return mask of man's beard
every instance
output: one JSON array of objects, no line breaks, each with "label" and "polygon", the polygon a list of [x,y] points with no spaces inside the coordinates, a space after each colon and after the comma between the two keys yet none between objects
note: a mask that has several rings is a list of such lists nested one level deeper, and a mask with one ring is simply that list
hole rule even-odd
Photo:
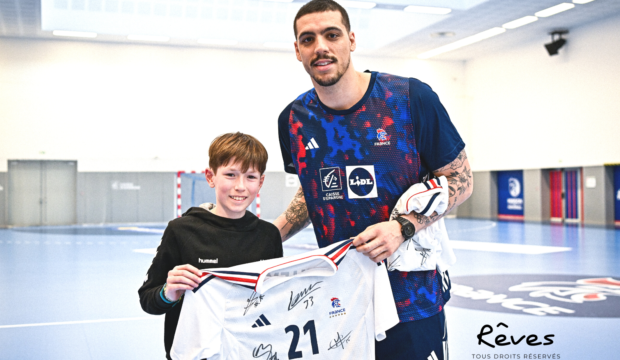
[{"label": "man's beard", "polygon": [[[350,63],[350,59],[346,59],[348,60],[345,64],[344,69],[340,70],[340,68],[337,72],[333,77],[329,78],[324,78],[322,79],[315,75],[311,75],[314,81],[321,86],[326,87],[332,86],[337,83],[348,69]],[[310,63],[313,64],[317,61],[321,59],[325,59],[332,60],[333,64],[338,64],[338,60],[334,57],[329,57],[323,56],[315,59]]]}]

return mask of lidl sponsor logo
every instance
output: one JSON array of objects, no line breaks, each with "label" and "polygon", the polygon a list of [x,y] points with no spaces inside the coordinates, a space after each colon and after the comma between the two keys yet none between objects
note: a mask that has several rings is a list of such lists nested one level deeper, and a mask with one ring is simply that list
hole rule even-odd
[{"label": "lidl sponsor logo", "polygon": [[377,197],[377,190],[375,173],[374,169],[374,165],[370,165],[366,166],[346,166],[347,182],[348,194],[350,199],[365,198],[373,198]]},{"label": "lidl sponsor logo", "polygon": [[620,317],[620,280],[605,276],[553,275],[512,274],[504,275],[469,276],[453,278],[450,305],[465,308],[487,311],[538,316],[597,317]]}]

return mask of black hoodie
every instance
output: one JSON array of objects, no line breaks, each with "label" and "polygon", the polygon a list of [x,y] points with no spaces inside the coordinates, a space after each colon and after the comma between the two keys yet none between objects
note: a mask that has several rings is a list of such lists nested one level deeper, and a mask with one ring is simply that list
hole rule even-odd
[{"label": "black hoodie", "polygon": [[199,269],[229,267],[257,261],[281,257],[284,255],[279,230],[272,224],[259,219],[253,214],[247,211],[241,219],[233,219],[220,217],[201,207],[192,207],[180,218],[170,221],[165,231],[152,263],[147,273],[147,279],[138,291],[142,308],[145,312],[155,315],[166,314],[165,320],[164,341],[166,356],[170,360],[170,353],[183,301],[171,304],[165,303],[159,294],[168,277],[168,272],[178,265],[190,264]]}]

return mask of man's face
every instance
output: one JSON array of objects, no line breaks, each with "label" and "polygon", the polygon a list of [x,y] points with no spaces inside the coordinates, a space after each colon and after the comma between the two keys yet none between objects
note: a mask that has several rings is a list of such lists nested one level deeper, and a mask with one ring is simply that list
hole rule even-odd
[{"label": "man's face", "polygon": [[340,11],[329,11],[304,15],[296,21],[298,36],[295,46],[297,58],[302,62],[305,69],[315,82],[322,86],[330,86],[336,84],[349,68],[350,60],[350,52],[354,50],[356,46],[354,32],[348,33],[342,21]]}]

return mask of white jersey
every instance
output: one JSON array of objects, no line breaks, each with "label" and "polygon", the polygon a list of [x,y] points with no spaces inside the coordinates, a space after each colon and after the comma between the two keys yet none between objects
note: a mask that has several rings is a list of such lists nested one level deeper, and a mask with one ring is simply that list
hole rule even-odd
[{"label": "white jersey", "polygon": [[[388,259],[388,267],[390,271],[396,270],[401,271],[424,271],[437,269],[441,272],[445,271],[456,262],[455,254],[450,244],[444,220],[443,217],[429,226],[419,231],[411,238],[404,241],[400,246]],[[408,214],[413,211],[429,217],[435,212],[440,215],[446,211],[449,199],[448,184],[445,175],[441,177],[411,186],[399,199],[391,215],[391,220],[402,214]]]},{"label": "white jersey", "polygon": [[170,356],[176,360],[197,360],[206,358],[210,360],[247,359],[281,360],[288,359],[342,359],[369,360],[375,357],[374,340],[384,340],[386,330],[396,325],[399,321],[385,265],[375,263],[351,247],[351,239],[317,250],[294,256],[268,260],[227,268],[203,270],[201,285],[196,289],[186,292]]}]

